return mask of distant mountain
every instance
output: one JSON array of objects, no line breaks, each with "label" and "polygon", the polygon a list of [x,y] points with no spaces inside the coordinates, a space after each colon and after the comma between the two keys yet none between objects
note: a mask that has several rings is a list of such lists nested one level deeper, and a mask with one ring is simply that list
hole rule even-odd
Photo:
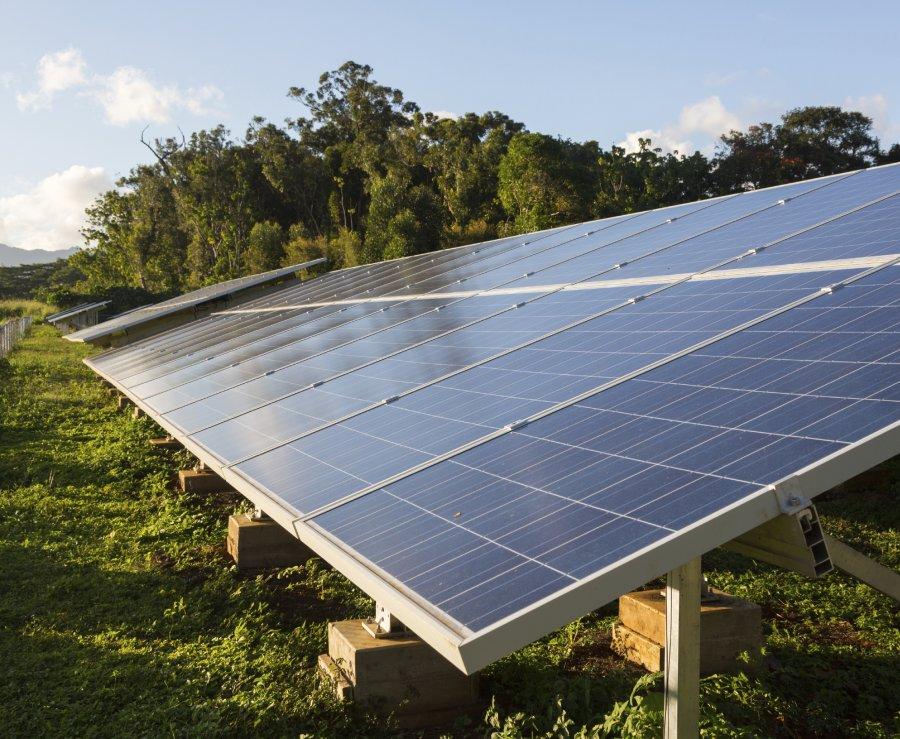
[{"label": "distant mountain", "polygon": [[57,251],[43,250],[41,249],[29,250],[9,246],[4,244],[0,244],[0,266],[16,266],[26,264],[47,263],[66,258],[78,251],[80,247],[74,247]]}]

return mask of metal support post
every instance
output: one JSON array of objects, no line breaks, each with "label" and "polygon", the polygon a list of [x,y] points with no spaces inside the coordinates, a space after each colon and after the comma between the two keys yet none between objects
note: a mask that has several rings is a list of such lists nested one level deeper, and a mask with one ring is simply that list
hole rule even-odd
[{"label": "metal support post", "polygon": [[697,557],[684,565],[668,573],[666,591],[665,695],[665,739],[692,739],[699,735],[700,602],[702,583],[701,558]]}]

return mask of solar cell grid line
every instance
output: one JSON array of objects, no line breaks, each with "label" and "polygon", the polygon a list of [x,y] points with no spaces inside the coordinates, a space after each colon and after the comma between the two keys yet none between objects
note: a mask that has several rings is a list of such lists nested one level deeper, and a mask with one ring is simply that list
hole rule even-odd
[{"label": "solar cell grid line", "polygon": [[[625,222],[625,221],[646,216],[648,214],[635,214],[637,215],[610,219],[605,219],[599,223],[603,228],[597,228],[582,235],[589,236],[604,230],[613,226],[617,226]],[[695,204],[690,204],[686,206],[680,206],[684,208],[694,208],[707,207],[711,201],[704,201],[706,202]],[[545,249],[543,248],[531,256],[534,257],[538,254],[551,251],[549,247]],[[444,287],[438,280],[434,284],[436,289]],[[566,240],[566,244],[573,242],[577,239],[575,237]],[[512,273],[516,274],[520,274],[521,270],[516,271]],[[561,248],[563,244],[556,245]],[[498,265],[496,269],[502,269]],[[494,273],[486,273],[490,275]]]},{"label": "solar cell grid line", "polygon": [[[303,295],[313,289],[317,298],[325,297],[336,287],[354,291],[360,288],[361,283],[369,279],[373,272],[388,274],[392,274],[400,268],[400,262],[415,264],[430,263],[429,255],[422,254],[410,257],[404,260],[392,260],[333,271],[295,285],[289,285],[281,295],[296,300],[306,299]],[[448,249],[441,253],[441,260],[457,259],[467,254],[466,249]],[[262,296],[241,304],[251,306],[258,304],[266,304],[270,300],[269,296]],[[481,244],[470,245],[468,252],[478,253]]]},{"label": "solar cell grid line", "polygon": [[808,184],[804,183],[805,186],[811,186]]},{"label": "solar cell grid line", "polygon": [[[329,425],[340,423],[379,406],[378,400],[357,404],[356,410],[342,414],[335,420],[327,424],[322,424],[307,428],[294,436],[287,439],[281,437],[262,450],[254,449],[252,442],[245,442],[251,451],[244,457],[236,461],[227,459],[223,460],[234,464],[238,464],[258,456],[262,453],[272,450],[286,443],[290,443],[304,437]],[[451,377],[462,373],[482,364],[494,361],[500,357],[509,355],[522,349],[527,346],[532,345],[537,342],[526,342],[499,354],[491,356],[487,359],[470,365],[465,368],[442,373],[433,381],[418,384],[409,390],[400,390],[395,394],[401,398],[430,385],[442,382]],[[196,439],[212,450],[222,440],[216,439],[214,443],[206,438],[204,433],[200,432]],[[615,310],[627,307],[632,304],[624,301],[603,312],[607,315]],[[571,330],[574,326],[594,320],[592,316],[585,321],[574,322],[566,327],[565,331]],[[655,295],[671,286],[664,286],[653,291],[649,291],[648,295]],[[724,265],[711,265],[705,272],[721,269]],[[260,434],[259,438],[260,442],[266,438],[266,434]],[[737,261],[737,257],[733,260],[729,260],[726,264]],[[544,342],[547,336],[537,339]]]},{"label": "solar cell grid line", "polygon": [[[333,297],[331,293],[336,289],[345,293],[354,293],[364,288],[366,283],[379,279],[401,280],[397,275],[401,270],[401,261],[412,267],[429,267],[436,261],[426,255],[417,255],[404,260],[394,260],[333,272],[300,284],[291,286],[278,293],[278,301],[289,301],[296,302],[306,294],[312,293],[312,299]],[[449,250],[441,254],[440,261],[444,263],[480,253],[482,249]],[[151,337],[151,343],[166,345],[171,345],[179,339],[168,336]],[[271,304],[272,300],[271,296],[263,296],[241,305]],[[508,240],[501,240],[498,244],[494,244],[491,248],[503,248]],[[243,320],[252,323],[254,317],[249,317]],[[148,343],[134,349],[148,347]],[[278,321],[278,315],[272,319]]]},{"label": "solar cell grid line", "polygon": [[[272,369],[283,369],[297,364],[301,361],[307,361],[327,351],[331,351],[354,342],[358,342],[414,320],[424,318],[432,311],[436,309],[431,305],[426,305],[422,311],[401,321],[376,326],[373,330],[352,335],[346,340],[311,354],[304,354],[301,359],[295,359],[291,356],[285,361],[277,360],[272,356],[271,366],[263,366],[259,368],[259,373],[236,371],[237,378],[230,386],[235,387],[255,379],[261,374]],[[584,249],[577,253],[563,258],[549,266],[555,266],[564,262],[585,257],[609,246],[617,244],[623,240],[659,227],[665,223],[664,221],[650,224],[636,232],[630,233],[612,241],[601,242],[595,246]],[[448,294],[447,301],[440,304],[440,309],[444,309],[458,305],[467,300],[471,303],[473,298],[477,298],[484,290],[501,288],[505,285],[521,281],[521,267],[514,276],[488,287],[457,297],[453,294]],[[481,312],[475,311],[471,320],[460,319],[457,323],[457,327],[471,325],[476,322],[511,309],[514,306],[507,301],[498,308],[488,305]],[[260,361],[260,357],[265,358],[275,352],[282,354],[291,351],[296,341],[290,344],[255,355],[254,361]],[[135,387],[136,391],[149,398],[155,394],[156,387],[141,386]],[[682,218],[694,215],[699,210],[705,211],[715,204],[708,201],[702,201],[701,207],[684,214]],[[528,274],[529,278],[540,275],[543,268],[538,265],[528,264]],[[443,291],[448,290],[446,286],[436,288],[429,293],[423,294],[439,299]],[[566,244],[561,244],[551,248],[556,252],[561,251]],[[599,233],[601,228],[584,235],[591,235]],[[194,400],[214,394],[210,392]],[[443,314],[445,322],[449,312]],[[168,389],[175,389],[179,385],[174,385]],[[569,243],[573,243],[577,240],[573,238]],[[201,376],[208,376],[208,372]],[[528,262],[527,258],[521,261]],[[244,351],[242,346],[239,351]]]},{"label": "solar cell grid line", "polygon": [[[236,346],[217,347],[219,360],[206,372],[206,365],[198,375],[189,377],[193,379],[208,374],[216,369],[228,367],[231,360],[226,361],[230,356],[236,353],[241,355],[237,361],[243,361],[244,357],[257,356],[283,347],[296,342],[289,335],[294,330],[294,326],[288,326],[276,332],[275,338],[270,333],[256,340],[247,341],[244,337]],[[565,243],[582,238],[585,234],[581,232],[567,229],[554,232],[551,236],[557,236],[565,240],[552,239],[544,245],[546,238],[534,239],[526,243],[533,244],[540,244],[540,247],[523,254],[508,253],[495,255],[493,262],[486,260],[478,264],[484,266],[481,271],[475,273],[475,277],[489,273],[494,270],[508,267],[518,262],[526,261],[533,257],[561,246]],[[433,293],[445,287],[448,281],[456,282],[456,278],[448,276],[442,279],[433,276],[420,285],[420,289],[425,289]],[[375,314],[381,312],[378,306],[365,306],[361,305],[354,308],[357,314],[352,320],[341,324],[342,326],[358,320],[362,320]],[[388,295],[383,298],[386,302],[391,302],[393,307],[408,305],[413,302],[407,298],[405,293],[397,293],[396,296]],[[167,382],[167,386],[175,387],[188,381],[171,380]],[[335,310],[329,315],[333,315],[349,309],[345,304],[342,308],[335,306]],[[151,380],[167,377],[172,373],[163,374],[155,373]],[[182,372],[186,367],[178,366],[172,372]],[[622,219],[610,219],[621,223],[630,219],[626,217]],[[141,382],[128,382],[129,386],[135,386]],[[455,302],[452,298],[448,297],[444,303]],[[149,396],[153,391],[149,390],[143,391]],[[433,306],[428,306],[425,310],[431,310]],[[259,347],[259,351],[253,351],[255,347]],[[321,304],[326,307],[333,304]],[[398,319],[397,323],[404,322]],[[473,278],[467,276],[466,280]],[[303,340],[299,337],[296,341]],[[588,233],[596,233],[595,230]],[[402,320],[408,320],[413,316]]]},{"label": "solar cell grid line", "polygon": [[[514,618],[549,594],[568,586],[559,573],[578,583],[622,559],[754,494],[790,474],[868,437],[871,424],[844,431],[839,440],[801,434],[812,426],[800,426],[792,433],[755,431],[770,444],[755,446],[743,456],[754,463],[742,469],[743,478],[720,473],[736,461],[721,449],[703,455],[697,449],[677,451],[676,459],[692,451],[694,461],[710,457],[712,470],[626,454],[646,438],[640,435],[624,452],[597,449],[580,436],[576,445],[562,440],[566,431],[593,418],[566,419],[550,424],[556,413],[538,422],[386,487],[369,496],[317,516],[312,522],[350,551],[391,575],[472,633],[485,632],[503,618]],[[824,293],[800,307],[779,313],[766,339],[737,332],[724,342],[778,342],[758,360],[764,363],[809,343],[809,332],[796,329],[815,320],[813,334],[827,334],[850,324],[876,326],[856,339],[856,351],[867,344],[864,361],[843,361],[846,376],[889,360],[895,372],[853,399],[857,404],[893,388],[893,395],[879,421],[882,429],[894,427],[900,417],[899,375],[900,283],[896,266],[892,278],[876,270],[832,293]],[[590,411],[622,410],[647,393],[643,388],[629,395],[629,386],[649,382],[657,371],[669,373],[660,383],[663,388],[680,376],[678,366],[689,354],[641,377],[595,395]],[[546,574],[524,603],[511,598],[504,578],[515,577],[524,562],[546,565]],[[802,456],[793,455],[774,469],[767,448],[789,438],[823,442]],[[484,549],[495,542],[499,550],[521,555],[512,559],[495,558],[492,568],[475,568],[469,555],[467,572],[460,572],[462,555],[474,552],[475,564],[488,561]],[[865,301],[852,317],[840,316],[841,309],[861,301],[855,294],[874,287],[875,292],[890,288],[880,301]],[[793,397],[820,397],[819,391],[839,382],[833,373],[827,373],[822,384]],[[618,524],[630,534],[643,533],[636,541],[628,540],[612,529]],[[647,415],[646,402],[633,414],[653,421],[672,420]],[[462,530],[473,535],[447,543],[453,530]],[[714,341],[704,351],[723,347],[722,356],[731,356],[730,348]],[[688,503],[673,516],[672,499],[684,503]],[[828,355],[807,360],[813,366],[828,360]],[[602,544],[615,544],[612,561]],[[702,405],[709,409],[718,404],[718,395]],[[768,320],[755,325],[754,332],[764,332]],[[571,523],[581,518],[589,523],[573,529]],[[887,348],[880,339],[889,333],[892,341]],[[677,423],[690,423],[683,414],[677,414]],[[714,444],[717,437],[708,437],[700,445]],[[669,470],[670,479],[661,478],[659,470]],[[598,420],[595,432],[609,426]],[[470,545],[477,538],[486,544],[480,547]],[[758,418],[772,411],[762,406]],[[697,395],[714,388],[697,387]],[[889,314],[872,321],[879,312]]]},{"label": "solar cell grid line", "polygon": [[[755,197],[772,197],[769,195],[763,195],[764,191],[760,191],[759,193],[750,194],[743,196],[748,201]],[[169,405],[157,405],[157,408],[161,411],[166,412],[170,412],[174,407],[174,403]],[[585,276],[583,269],[581,277],[582,280],[587,279],[594,276],[591,272],[587,272],[587,276]],[[662,248],[669,248],[672,244],[670,240],[667,244],[664,240]],[[710,208],[710,209],[704,211],[702,215],[708,213],[712,214],[715,209]],[[270,397],[265,397],[260,399],[262,401],[271,402],[272,398]],[[293,394],[293,392],[287,392],[281,397],[287,397]],[[375,354],[374,359],[379,359],[383,357]],[[672,239],[676,243],[680,243],[680,239]],[[281,375],[277,375],[275,379],[282,379]],[[263,402],[259,403],[260,406],[267,404]],[[638,259],[641,255],[639,254],[634,257]],[[302,383],[296,383],[297,386],[302,386]],[[690,218],[689,220],[684,222],[693,222]],[[528,300],[525,301],[526,304],[532,301]],[[552,292],[555,290],[552,289],[547,292]],[[401,350],[404,348],[402,346],[398,348]],[[724,205],[729,205],[732,203],[727,203]],[[774,205],[771,205],[767,207],[774,207]],[[335,373],[331,373],[333,377]],[[249,382],[253,382],[252,378]],[[295,361],[294,365],[298,364]],[[695,235],[693,234],[687,234],[690,235]],[[356,363],[358,366],[359,362]],[[762,208],[763,211],[765,208]],[[521,304],[518,305],[521,307]],[[291,365],[288,365],[289,368]]]},{"label": "solar cell grid line", "polygon": [[631,274],[636,277],[659,274],[671,269],[681,272],[692,272],[756,244],[768,241],[780,234],[797,231],[822,221],[824,215],[851,210],[855,206],[873,202],[900,189],[900,170],[894,166],[861,171],[852,177],[842,179],[797,198],[785,193],[783,210],[774,209],[763,216],[746,219],[736,223],[726,232],[710,234],[695,241],[693,251],[681,253],[676,267],[665,253],[646,259],[632,266]]},{"label": "solar cell grid line", "polygon": [[[273,493],[284,482],[284,475],[290,476],[292,467],[283,467],[284,472],[279,472],[278,455],[289,451],[304,462],[304,478],[292,487],[290,500],[294,501],[293,505],[304,513],[304,519],[354,498],[368,494],[386,484],[426,467],[466,449],[515,430],[522,423],[530,423],[569,405],[574,404],[601,388],[608,388],[715,341],[818,296],[821,291],[817,290],[789,303],[764,312],[756,318],[716,333],[712,336],[652,362],[637,365],[636,369],[597,385],[596,380],[588,384],[589,388],[560,403],[544,403],[542,409],[533,412],[537,404],[524,404],[528,411],[520,416],[521,422],[513,418],[502,428],[500,423],[518,410],[508,399],[503,418],[491,422],[494,428],[470,427],[467,422],[468,439],[461,438],[460,423],[444,421],[443,426],[434,424],[434,428],[449,434],[446,428],[455,429],[455,435],[450,435],[450,441],[460,445],[453,451],[443,451],[437,448],[427,453],[400,445],[394,454],[394,448],[400,441],[380,442],[372,448],[377,450],[379,462],[372,470],[384,473],[384,480],[367,479],[367,485],[352,484],[352,469],[361,469],[360,465],[348,467],[349,473],[338,474],[342,464],[346,465],[347,460],[343,460],[334,467],[335,472],[323,477],[321,464],[313,465],[313,457],[295,442],[276,451],[276,459],[272,458],[272,451],[260,456],[250,463],[241,463],[229,467]],[[366,433],[367,428],[370,434],[374,428],[385,429],[385,424],[394,429],[403,429],[404,419],[382,417],[380,424],[373,425],[374,419],[348,427],[344,425],[330,428],[323,437],[322,432],[303,442],[310,451],[316,449],[315,458],[322,459],[332,453],[323,454],[326,449],[341,448],[356,443],[357,456],[353,461],[365,464],[368,460],[358,447]],[[845,278],[851,281],[863,275],[882,269],[884,265]],[[393,474],[387,474],[393,469],[401,470]],[[282,480],[273,486],[273,480]],[[483,400],[478,407],[485,405]]]},{"label": "solar cell grid line", "polygon": [[230,295],[235,292],[289,276],[293,272],[321,263],[324,259],[317,259],[254,275],[238,278],[214,285],[201,288],[143,309],[139,309],[102,323],[70,334],[67,338],[73,341],[81,341],[99,338],[129,327],[133,327],[162,314],[172,313],[191,306]]}]

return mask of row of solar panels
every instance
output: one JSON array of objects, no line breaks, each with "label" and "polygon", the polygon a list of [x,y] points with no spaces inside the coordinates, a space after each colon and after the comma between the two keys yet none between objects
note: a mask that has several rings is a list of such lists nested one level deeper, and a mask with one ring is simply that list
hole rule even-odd
[{"label": "row of solar panels", "polygon": [[[320,258],[307,262],[235,279],[197,289],[189,293],[150,305],[141,306],[113,317],[101,324],[84,328],[67,336],[68,340],[75,342],[103,342],[111,337],[162,319],[168,316],[194,308],[202,304],[222,300],[226,300],[247,290],[293,277],[297,272],[324,263],[324,259]],[[55,316],[46,320],[56,320]],[[101,304],[106,305],[109,301]]]},{"label": "row of solar panels", "polygon": [[772,487],[790,480],[810,496],[897,452],[900,246],[900,168],[889,166],[335,272],[97,357],[88,362],[196,453],[372,595],[389,603],[399,616],[463,670],[473,670],[671,568],[760,524],[780,511]]}]

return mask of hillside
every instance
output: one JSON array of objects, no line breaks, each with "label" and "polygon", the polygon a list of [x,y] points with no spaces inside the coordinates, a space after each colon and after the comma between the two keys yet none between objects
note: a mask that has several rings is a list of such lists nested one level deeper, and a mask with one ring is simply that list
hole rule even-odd
[{"label": "hillside", "polygon": [[64,259],[79,251],[79,247],[72,247],[68,249],[50,251],[41,249],[28,250],[0,243],[0,266],[17,266],[25,264],[40,264],[53,262],[59,259]]}]

